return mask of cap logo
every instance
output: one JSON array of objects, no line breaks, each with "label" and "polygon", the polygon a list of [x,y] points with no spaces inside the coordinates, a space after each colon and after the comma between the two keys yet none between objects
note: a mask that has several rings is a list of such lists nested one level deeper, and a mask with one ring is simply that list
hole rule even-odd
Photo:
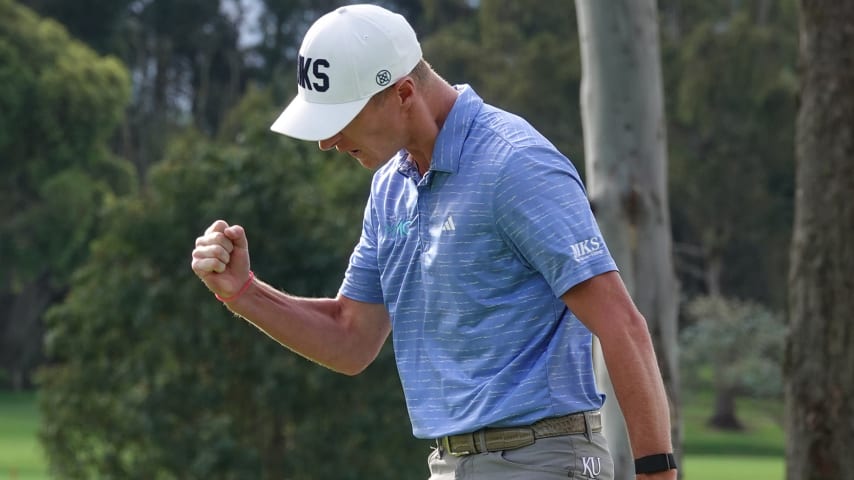
[{"label": "cap logo", "polygon": [[380,70],[376,75],[376,83],[380,86],[385,86],[389,84],[391,80],[391,73],[387,70]]},{"label": "cap logo", "polygon": [[299,54],[298,65],[298,83],[300,87],[309,90],[316,90],[319,92],[326,92],[330,87],[330,81],[329,77],[323,70],[329,68],[330,64],[328,60],[321,58],[315,59],[304,57]]}]

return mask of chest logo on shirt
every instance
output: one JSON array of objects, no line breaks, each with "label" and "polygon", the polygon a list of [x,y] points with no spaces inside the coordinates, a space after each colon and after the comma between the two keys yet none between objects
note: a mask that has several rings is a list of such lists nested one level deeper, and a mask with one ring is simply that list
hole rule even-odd
[{"label": "chest logo on shirt", "polygon": [[388,237],[399,238],[408,236],[413,220],[393,220],[388,222],[385,226],[385,232]]},{"label": "chest logo on shirt", "polygon": [[570,246],[574,260],[578,262],[582,261],[594,256],[604,253],[604,243],[599,236],[589,238],[571,245]]}]

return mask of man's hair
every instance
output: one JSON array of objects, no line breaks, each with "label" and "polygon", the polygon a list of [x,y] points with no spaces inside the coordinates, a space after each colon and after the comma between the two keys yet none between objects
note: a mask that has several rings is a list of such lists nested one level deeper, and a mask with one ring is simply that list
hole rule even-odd
[{"label": "man's hair", "polygon": [[416,65],[410,73],[411,76],[415,78],[416,82],[423,83],[428,76],[432,69],[431,65],[425,60],[421,59]]}]

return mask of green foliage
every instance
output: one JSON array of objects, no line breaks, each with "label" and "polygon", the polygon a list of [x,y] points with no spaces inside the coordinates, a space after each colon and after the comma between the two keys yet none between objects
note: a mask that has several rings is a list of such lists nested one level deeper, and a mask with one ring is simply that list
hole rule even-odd
[{"label": "green foliage", "polygon": [[41,331],[40,318],[47,305],[64,294],[72,271],[87,258],[90,238],[99,230],[103,205],[121,195],[132,191],[135,181],[130,164],[109,152],[109,141],[121,121],[130,96],[130,80],[124,67],[114,58],[102,57],[69,36],[61,25],[38,17],[30,11],[8,0],[0,0],[0,219],[0,263],[4,267],[0,272],[0,364],[11,372],[16,384],[26,383],[28,373],[40,359]]},{"label": "green foliage", "polygon": [[244,62],[248,54],[238,50],[239,20],[230,17],[220,4],[241,2],[214,2],[203,0],[152,0],[146,1],[114,0],[85,0],[70,2],[59,0],[21,0],[42,14],[64,23],[73,34],[101,52],[119,57],[133,75],[133,96],[126,112],[122,112],[124,123],[121,137],[115,140],[123,154],[136,168],[140,178],[144,179],[148,168],[162,157],[164,148],[176,127],[190,125],[209,134],[215,132],[222,117],[240,98],[246,86],[247,67]]},{"label": "green foliage", "polygon": [[0,167],[3,186],[0,196],[0,215],[6,220],[0,228],[0,235],[5,239],[0,254],[6,278],[0,281],[0,288],[5,285],[15,289],[31,281],[49,265],[56,286],[64,285],[65,273],[85,258],[87,240],[97,219],[100,204],[112,194],[128,190],[130,172],[124,163],[116,160],[107,150],[108,140],[121,119],[130,94],[128,74],[115,59],[98,57],[85,46],[71,40],[61,26],[51,21],[41,20],[30,12],[6,0],[0,2]]},{"label": "green foliage", "polygon": [[43,15],[51,17],[60,22],[68,29],[70,34],[103,53],[109,53],[111,45],[117,41],[119,27],[127,7],[134,0],[78,0],[71,2],[60,0],[22,0],[18,2],[26,5]]},{"label": "green foliage", "polygon": [[4,0],[0,4],[0,53],[2,57],[0,77],[10,80],[2,83],[3,114],[1,150],[7,160],[5,166],[23,168],[26,163],[31,174],[43,176],[90,156],[99,152],[123,116],[123,109],[130,96],[130,83],[125,69],[116,59],[99,57],[87,47],[69,37],[63,27],[52,21],[40,19],[29,11]]},{"label": "green foliage", "polygon": [[[784,304],[788,241],[791,230],[793,191],[793,145],[796,90],[796,36],[794,18],[780,5],[775,21],[761,24],[743,10],[737,10],[724,17],[706,16],[695,22],[684,22],[691,28],[663,44],[668,98],[670,179],[675,243],[694,245],[701,255],[692,261],[679,258],[686,290],[756,298],[779,307]],[[691,278],[690,264],[703,272]]]},{"label": "green foliage", "polygon": [[[762,305],[751,301],[743,301],[713,296],[700,296],[688,303],[686,310],[692,321],[688,327],[684,328],[680,336],[683,369],[688,374],[683,376],[687,385],[702,385],[704,380],[716,388],[750,395],[779,396],[782,392],[782,353],[785,336],[785,325],[781,316],[770,311]],[[704,374],[704,370],[711,371],[711,375]]]},{"label": "green foliage", "polygon": [[191,130],[174,139],[164,160],[151,171],[150,188],[143,196],[119,201],[110,210],[108,231],[95,242],[91,261],[75,276],[75,285],[66,302],[50,313],[48,344],[56,363],[43,374],[44,439],[54,472],[63,478],[336,478],[402,478],[420,476],[425,450],[415,449],[390,351],[384,351],[376,363],[358,379],[340,376],[298,357],[224,309],[194,276],[188,266],[193,240],[217,217],[246,227],[255,272],[263,279],[302,295],[334,295],[358,234],[369,174],[354,163],[316,151],[313,145],[276,136],[267,130],[275,113],[268,94],[252,90],[227,122],[220,141],[211,141]]},{"label": "green foliage", "polygon": [[422,41],[425,57],[450,83],[470,83],[487,102],[521,115],[535,126],[579,167],[583,167],[583,152],[582,133],[578,101],[580,85],[580,57],[574,10],[565,6],[564,2],[554,1],[527,2],[519,0],[507,1],[488,0],[480,2],[474,18],[462,17],[455,23],[451,23]]}]

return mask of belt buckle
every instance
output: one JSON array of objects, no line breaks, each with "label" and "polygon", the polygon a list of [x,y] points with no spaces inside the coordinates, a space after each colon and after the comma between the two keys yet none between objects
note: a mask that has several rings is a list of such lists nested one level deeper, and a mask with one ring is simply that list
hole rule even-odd
[{"label": "belt buckle", "polygon": [[454,451],[451,447],[451,443],[450,441],[451,435],[442,437],[440,442],[441,446],[444,450],[444,451],[453,456],[458,457],[469,455],[473,452],[467,451]]},{"label": "belt buckle", "polygon": [[439,439],[439,446],[443,451],[453,455],[450,448],[449,436],[444,436]]}]

